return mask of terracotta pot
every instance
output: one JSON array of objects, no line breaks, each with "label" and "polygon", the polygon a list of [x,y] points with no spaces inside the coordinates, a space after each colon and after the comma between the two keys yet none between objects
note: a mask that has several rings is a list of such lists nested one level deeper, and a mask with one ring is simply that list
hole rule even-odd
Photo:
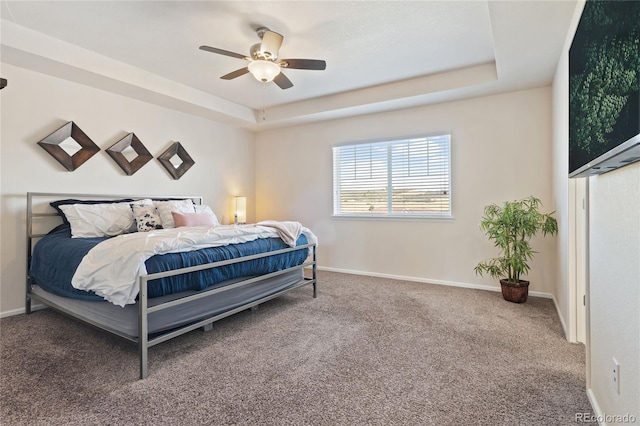
[{"label": "terracotta pot", "polygon": [[529,281],[521,280],[517,283],[510,282],[505,279],[500,279],[502,294],[504,299],[510,302],[519,303],[523,303],[527,301],[528,293]]}]

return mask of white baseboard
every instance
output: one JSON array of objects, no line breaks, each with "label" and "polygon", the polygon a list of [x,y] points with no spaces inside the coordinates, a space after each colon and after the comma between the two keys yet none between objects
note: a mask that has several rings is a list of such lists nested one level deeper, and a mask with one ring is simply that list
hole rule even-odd
[{"label": "white baseboard", "polygon": [[562,315],[558,304],[556,298],[552,294],[552,299],[558,315],[564,334],[566,340],[572,343],[578,343],[580,342],[570,340],[569,335],[567,327]]},{"label": "white baseboard", "polygon": [[[25,314],[25,308],[18,308],[20,309],[16,309],[3,312],[0,312],[0,318],[2,318],[23,314]],[[37,305],[32,305],[32,311],[36,311],[41,310],[46,308],[46,306],[42,304],[35,304]]]},{"label": "white baseboard", "polygon": [[[496,286],[491,286],[442,280],[390,274],[377,273],[362,271],[344,269],[318,266],[317,270],[324,271],[342,273],[354,275],[368,276],[393,279],[407,281],[447,286],[499,292],[500,288]],[[553,300],[557,311],[560,312],[556,301],[554,297],[551,293],[530,291],[529,295],[537,297],[549,298]],[[0,318],[21,314],[25,313],[25,309],[22,308],[0,313]],[[45,308],[45,305],[34,305],[31,310],[37,310]],[[561,323],[566,335],[566,327],[561,316],[559,315]]]},{"label": "white baseboard", "polygon": [[590,403],[594,411],[597,420],[599,425],[604,426],[609,425],[605,421],[606,417],[600,408],[594,393],[593,393],[592,389],[588,388],[586,392]]},{"label": "white baseboard", "polygon": [[[317,269],[321,271],[335,272],[356,275],[368,276],[393,279],[430,284],[441,285],[466,288],[499,292],[501,291],[500,287],[449,281],[425,278],[407,276],[388,274],[376,273],[327,267],[318,266]],[[539,297],[554,299],[552,294],[544,292],[530,291],[528,295]]]}]

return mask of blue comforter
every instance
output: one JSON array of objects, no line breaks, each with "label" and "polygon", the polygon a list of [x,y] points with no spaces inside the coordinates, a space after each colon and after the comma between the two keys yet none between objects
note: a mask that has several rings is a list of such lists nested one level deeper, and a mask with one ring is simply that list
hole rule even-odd
[{"label": "blue comforter", "polygon": [[[71,238],[69,225],[61,225],[40,240],[34,247],[30,268],[30,275],[36,284],[49,292],[65,297],[88,300],[104,300],[94,293],[73,288],[70,283],[76,269],[89,250],[107,238]],[[266,274],[304,263],[307,256],[307,248],[286,253],[237,263],[220,267],[176,276],[153,280],[148,283],[148,296],[152,298],[189,290],[196,291],[205,289],[228,279]],[[289,248],[280,238],[265,238],[244,243],[180,253],[172,253],[153,256],[144,263],[148,273],[162,272],[179,268],[232,259],[244,256]],[[302,234],[297,241],[297,246],[307,244],[307,238]]]}]

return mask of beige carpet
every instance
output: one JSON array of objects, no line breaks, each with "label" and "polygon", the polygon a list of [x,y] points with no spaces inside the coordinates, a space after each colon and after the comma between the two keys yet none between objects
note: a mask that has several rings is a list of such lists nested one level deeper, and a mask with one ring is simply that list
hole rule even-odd
[{"label": "beige carpet", "polygon": [[522,305],[505,302],[498,293],[332,273],[319,272],[319,299],[312,299],[310,287],[298,289],[253,311],[246,311],[216,323],[212,332],[195,331],[150,349],[149,379],[138,381],[137,347],[48,310],[0,320],[1,350],[0,424],[5,425],[206,425],[229,424],[292,425],[574,425],[575,413],[592,412],[585,393],[584,346],[565,342],[552,300],[535,298]]}]

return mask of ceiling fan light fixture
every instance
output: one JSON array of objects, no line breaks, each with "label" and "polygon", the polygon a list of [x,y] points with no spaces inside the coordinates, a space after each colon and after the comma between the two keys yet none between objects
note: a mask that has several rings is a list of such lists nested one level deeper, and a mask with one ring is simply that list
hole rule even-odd
[{"label": "ceiling fan light fixture", "polygon": [[270,82],[281,72],[279,64],[266,60],[253,60],[248,66],[248,68],[251,73],[258,81],[265,82]]}]

